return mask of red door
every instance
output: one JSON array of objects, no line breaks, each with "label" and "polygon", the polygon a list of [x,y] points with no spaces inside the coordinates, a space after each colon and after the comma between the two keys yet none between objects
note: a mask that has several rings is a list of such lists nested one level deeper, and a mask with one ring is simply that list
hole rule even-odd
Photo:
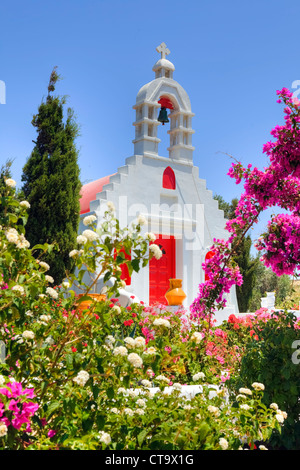
[{"label": "red door", "polygon": [[165,294],[169,288],[169,279],[176,277],[176,253],[175,249],[176,243],[174,236],[170,236],[169,238],[162,238],[162,235],[156,235],[155,243],[160,247],[163,252],[163,256],[158,260],[153,257],[150,261],[149,266],[149,305],[158,302],[166,305],[167,301],[165,297]]}]

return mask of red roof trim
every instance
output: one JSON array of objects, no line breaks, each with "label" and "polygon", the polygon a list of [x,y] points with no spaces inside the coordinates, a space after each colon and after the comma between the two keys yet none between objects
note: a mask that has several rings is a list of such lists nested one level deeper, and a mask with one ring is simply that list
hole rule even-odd
[{"label": "red roof trim", "polygon": [[82,197],[81,196],[80,203],[80,213],[82,214],[90,212],[90,202],[96,199],[96,197],[97,193],[101,192],[103,188],[104,185],[108,184],[111,176],[113,176],[114,175],[110,175],[101,178],[92,182],[90,182],[82,186],[80,193]]}]

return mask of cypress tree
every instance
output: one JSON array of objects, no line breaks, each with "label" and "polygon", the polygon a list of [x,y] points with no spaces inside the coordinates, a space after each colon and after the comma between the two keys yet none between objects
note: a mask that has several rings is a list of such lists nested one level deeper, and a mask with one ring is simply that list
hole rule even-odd
[{"label": "cypress tree", "polygon": [[37,136],[34,147],[23,169],[22,179],[24,183],[22,188],[25,197],[31,205],[26,228],[26,237],[32,246],[41,243],[55,244],[58,253],[54,250],[43,258],[51,267],[49,274],[54,278],[55,284],[59,284],[63,279],[67,271],[72,271],[74,266],[69,254],[76,244],[76,239],[78,232],[80,208],[79,200],[80,196],[81,183],[79,178],[78,153],[75,143],[78,132],[78,126],[74,118],[73,110],[68,107],[66,118],[64,120],[64,108],[66,101],[64,97],[53,96],[56,84],[59,79],[55,66],[50,76],[47,96],[38,109],[38,113],[32,117],[32,125],[36,128]]}]

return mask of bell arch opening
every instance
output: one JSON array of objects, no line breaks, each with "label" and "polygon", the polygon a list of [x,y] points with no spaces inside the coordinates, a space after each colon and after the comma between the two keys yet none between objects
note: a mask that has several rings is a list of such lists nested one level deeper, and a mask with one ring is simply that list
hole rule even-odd
[{"label": "bell arch opening", "polygon": [[[177,103],[172,96],[166,94],[162,94],[157,101],[160,106],[158,110],[157,119],[162,124],[158,126],[157,131],[157,136],[160,140],[158,147],[158,154],[165,157],[169,157],[170,155],[169,147],[171,147],[173,139],[171,133],[170,133],[172,125],[172,119],[170,116],[174,111],[178,111],[179,107]],[[163,122],[160,120],[166,118],[167,122]]]}]

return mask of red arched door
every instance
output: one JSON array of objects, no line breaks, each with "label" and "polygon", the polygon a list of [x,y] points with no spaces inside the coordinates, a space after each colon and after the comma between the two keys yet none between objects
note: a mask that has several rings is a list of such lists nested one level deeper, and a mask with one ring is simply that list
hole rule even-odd
[{"label": "red arched door", "polygon": [[169,288],[169,279],[176,277],[176,242],[174,236],[170,236],[167,238],[162,238],[162,235],[157,235],[155,242],[161,249],[163,252],[163,256],[158,260],[153,257],[150,261],[149,266],[149,305],[158,302],[166,305],[167,303],[165,296],[166,293]]}]

